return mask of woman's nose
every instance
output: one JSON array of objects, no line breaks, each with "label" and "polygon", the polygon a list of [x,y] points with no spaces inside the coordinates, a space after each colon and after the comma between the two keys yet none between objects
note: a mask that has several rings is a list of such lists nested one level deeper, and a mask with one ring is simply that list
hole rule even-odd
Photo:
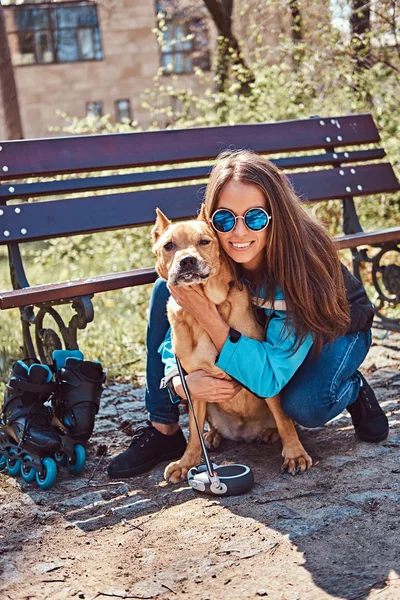
[{"label": "woman's nose", "polygon": [[235,233],[237,235],[244,235],[247,231],[247,229],[243,218],[237,218],[236,222]]}]

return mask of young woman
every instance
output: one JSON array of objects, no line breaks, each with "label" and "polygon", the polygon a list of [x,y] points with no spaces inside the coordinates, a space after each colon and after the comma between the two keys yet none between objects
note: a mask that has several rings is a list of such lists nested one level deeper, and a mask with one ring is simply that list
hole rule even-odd
[{"label": "young woman", "polygon": [[149,414],[149,424],[137,430],[128,449],[111,461],[108,473],[113,478],[128,477],[146,472],[156,464],[182,456],[186,443],[178,422],[179,414],[177,401],[185,396],[176,370],[166,315],[166,303],[171,293],[181,306],[192,313],[208,333],[219,353],[217,365],[232,377],[232,382],[212,377],[200,370],[185,376],[193,398],[210,402],[229,402],[242,384],[264,399],[279,393],[283,410],[296,422],[307,427],[320,427],[346,408],[350,413],[356,434],[362,441],[379,442],[388,435],[388,422],[371,388],[358,370],[370,347],[373,310],[362,286],[339,261],[335,248],[326,231],[305,212],[286,178],[273,164],[249,151],[224,152],[210,175],[205,202],[207,218],[217,234],[223,253],[231,266],[237,284],[249,286],[258,317],[264,320],[266,328],[265,341],[259,342],[232,331],[202,293],[200,286],[167,289],[166,282],[159,279],[155,284],[151,300],[147,340],[148,351],[146,404]]}]

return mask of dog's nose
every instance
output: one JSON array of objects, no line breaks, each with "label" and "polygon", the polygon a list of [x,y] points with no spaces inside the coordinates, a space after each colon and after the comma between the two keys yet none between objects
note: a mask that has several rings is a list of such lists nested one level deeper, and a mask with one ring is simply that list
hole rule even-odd
[{"label": "dog's nose", "polygon": [[187,255],[181,259],[179,263],[181,268],[186,269],[196,266],[197,261],[196,258],[190,255]]}]

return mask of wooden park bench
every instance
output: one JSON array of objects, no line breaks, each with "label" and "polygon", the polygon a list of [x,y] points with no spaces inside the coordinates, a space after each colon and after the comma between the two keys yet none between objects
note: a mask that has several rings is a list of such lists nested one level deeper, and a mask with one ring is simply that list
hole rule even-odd
[{"label": "wooden park bench", "polygon": [[[47,312],[56,320],[66,349],[78,349],[77,332],[93,319],[92,296],[97,293],[154,282],[156,275],[152,267],[30,287],[22,262],[19,245],[27,242],[146,225],[155,221],[155,207],[159,207],[172,219],[188,218],[197,214],[212,161],[220,151],[229,148],[249,148],[268,157],[287,173],[302,202],[312,203],[338,199],[343,203],[343,235],[335,240],[338,249],[350,248],[353,255],[353,271],[359,278],[361,262],[370,262],[377,295],[376,314],[388,327],[399,327],[399,320],[383,315],[385,305],[395,305],[400,299],[400,268],[394,264],[381,266],[382,257],[389,252],[399,252],[400,227],[364,232],[357,217],[353,198],[397,192],[400,186],[382,148],[375,147],[381,138],[369,113],[349,116],[316,118],[272,123],[147,132],[0,142],[0,243],[8,246],[13,290],[0,293],[0,309],[20,307],[25,356],[39,356],[42,361],[51,359],[43,341],[43,317]],[[70,303],[76,313],[65,326],[53,306]],[[52,344],[61,347],[61,339],[54,333]],[[30,330],[31,326],[35,328],[36,352]],[[367,247],[376,248],[374,257],[368,256]],[[107,190],[105,195],[87,193]],[[103,171],[118,173],[104,175]]]}]

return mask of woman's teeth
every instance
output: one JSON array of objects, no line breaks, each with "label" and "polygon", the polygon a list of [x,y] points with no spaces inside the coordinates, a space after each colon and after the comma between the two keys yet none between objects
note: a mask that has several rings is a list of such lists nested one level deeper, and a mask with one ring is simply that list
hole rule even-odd
[{"label": "woman's teeth", "polygon": [[248,248],[251,244],[253,242],[245,243],[232,243],[231,241],[231,245],[235,248],[240,248],[240,249],[244,248]]}]

